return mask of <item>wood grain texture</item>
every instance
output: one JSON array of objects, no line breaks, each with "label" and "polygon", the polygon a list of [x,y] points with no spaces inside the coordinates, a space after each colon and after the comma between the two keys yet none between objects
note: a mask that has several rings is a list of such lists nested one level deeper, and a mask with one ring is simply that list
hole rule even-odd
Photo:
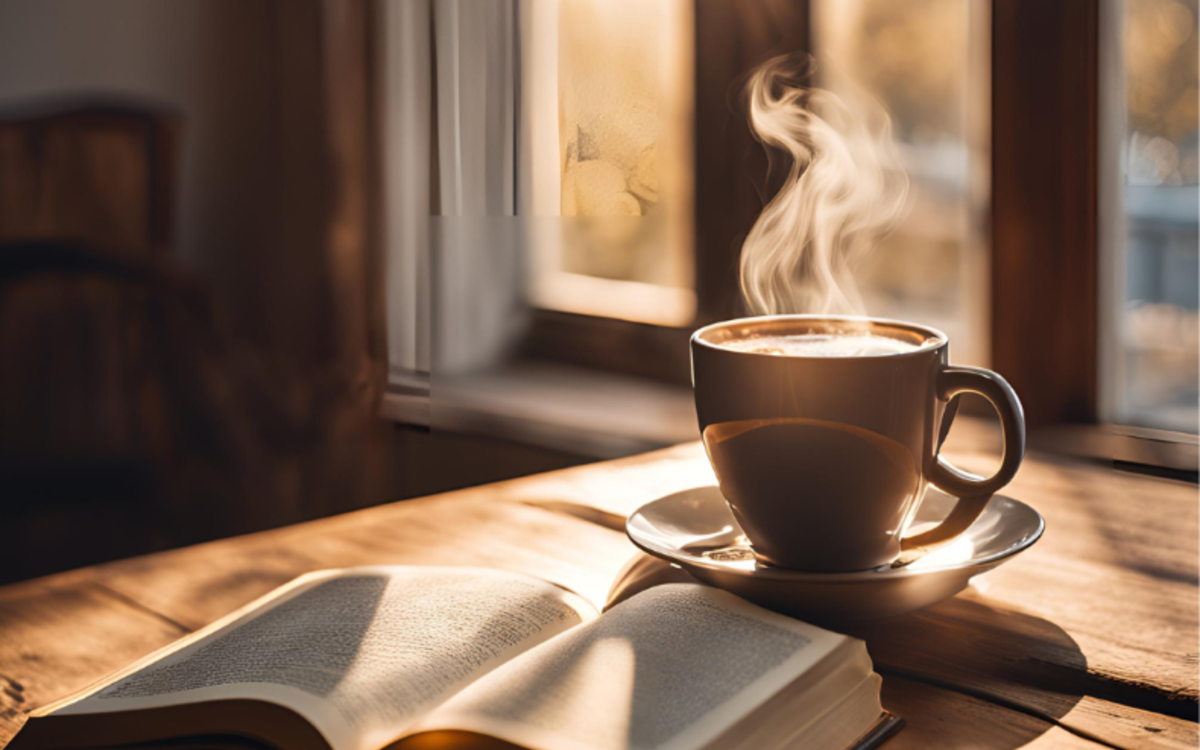
[{"label": "wood grain texture", "polygon": [[[1092,747],[1173,748],[1196,747],[1197,533],[1196,487],[1032,454],[1009,493],[1037,507],[1046,517],[1049,531],[1036,547],[981,579],[955,599],[901,618],[856,627],[885,679],[885,700],[911,723],[889,747]],[[0,686],[0,732],[14,728],[22,710],[53,699],[188,630],[202,626],[307,570],[371,563],[484,565],[531,573],[575,589],[592,601],[602,603],[615,576],[635,550],[616,527],[629,509],[665,493],[713,481],[701,447],[689,444],[660,452],[375,508],[315,522],[100,566],[0,589],[0,675],[22,687]],[[968,468],[987,468],[989,432],[968,421],[953,460]]]},{"label": "wood grain texture", "polygon": [[882,696],[884,706],[905,718],[906,726],[883,746],[888,750],[948,750],[962,748],[977,750],[1010,750],[1014,748],[1029,750],[1081,750],[1100,748],[1099,744],[1082,738],[1042,720],[1017,712],[1000,709],[993,703],[927,684],[895,676],[886,676]]},{"label": "wood grain texture", "polygon": [[43,581],[0,589],[0,743],[6,743],[24,720],[24,714],[36,706],[75,691],[174,640],[186,632],[177,625],[110,592],[91,581],[81,580],[61,588]]}]

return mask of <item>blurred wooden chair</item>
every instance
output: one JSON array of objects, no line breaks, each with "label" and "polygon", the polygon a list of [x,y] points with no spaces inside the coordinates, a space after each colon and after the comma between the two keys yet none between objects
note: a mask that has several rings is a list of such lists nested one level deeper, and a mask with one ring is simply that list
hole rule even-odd
[{"label": "blurred wooden chair", "polygon": [[0,581],[15,580],[101,561],[159,550],[277,523],[269,479],[277,456],[264,452],[258,422],[289,426],[266,397],[247,409],[254,396],[236,356],[222,340],[210,292],[161,259],[129,257],[76,244],[48,241],[0,244]]},{"label": "blurred wooden chair", "polygon": [[[0,112],[0,530],[0,580],[11,580],[165,546],[158,477],[171,432],[166,420],[163,340],[204,329],[196,287],[167,273],[160,261],[170,247],[178,142],[178,117],[152,106],[100,103],[41,105]],[[190,318],[182,330],[169,334],[162,326]]]},{"label": "blurred wooden chair", "polygon": [[165,253],[171,244],[181,117],[169,110],[150,103],[130,102],[64,102],[33,103],[0,110],[0,242],[41,239],[78,241],[97,248],[144,257]]},{"label": "blurred wooden chair", "polygon": [[[220,323],[207,289],[189,279],[170,259],[179,128],[178,118],[153,106],[95,104],[0,111],[0,582],[222,536],[292,523],[390,498],[390,425],[376,416],[385,370],[375,256],[367,238],[368,171],[365,107],[349,103],[329,110],[364,127],[331,127],[288,158],[337,167],[309,198],[288,206],[316,217],[313,241],[287,248],[263,246],[262,268],[302,257],[314,291],[333,311],[311,337],[329,345],[295,348],[285,336],[252,341]],[[368,35],[365,12],[354,36]],[[346,43],[348,54],[361,54],[362,45]],[[297,299],[291,311],[311,304]],[[265,271],[254,282],[269,284]]]}]

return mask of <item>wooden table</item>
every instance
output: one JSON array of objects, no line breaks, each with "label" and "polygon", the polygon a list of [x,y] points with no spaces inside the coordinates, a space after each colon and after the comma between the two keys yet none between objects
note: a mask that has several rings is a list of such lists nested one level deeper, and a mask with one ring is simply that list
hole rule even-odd
[{"label": "wooden table", "polygon": [[[1009,493],[1035,506],[1047,518],[1048,532],[1033,549],[976,581],[972,588],[949,601],[914,614],[857,628],[884,679],[884,704],[908,718],[908,725],[887,748],[1197,748],[1198,495],[1194,485],[1122,473],[1111,468],[1031,453]],[[74,571],[0,588],[0,746],[18,729],[27,710],[71,692],[309,570],[363,564],[480,564],[524,571],[568,586],[594,601],[603,601],[618,571],[636,552],[619,528],[622,515],[659,495],[714,481],[699,444],[685,444],[668,450],[380,507],[292,527]],[[954,459],[965,468],[987,468],[986,431],[969,423]]]}]

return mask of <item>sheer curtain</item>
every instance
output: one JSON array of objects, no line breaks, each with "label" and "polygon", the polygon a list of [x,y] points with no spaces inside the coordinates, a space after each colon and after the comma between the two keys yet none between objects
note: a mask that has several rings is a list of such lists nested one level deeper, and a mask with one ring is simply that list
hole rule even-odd
[{"label": "sheer curtain", "polygon": [[384,236],[388,265],[386,282],[388,306],[389,387],[392,392],[412,394],[429,393],[430,373],[453,374],[481,368],[497,360],[514,341],[524,322],[524,227],[517,215],[520,105],[519,0],[391,0],[382,5],[381,88],[384,166]]}]

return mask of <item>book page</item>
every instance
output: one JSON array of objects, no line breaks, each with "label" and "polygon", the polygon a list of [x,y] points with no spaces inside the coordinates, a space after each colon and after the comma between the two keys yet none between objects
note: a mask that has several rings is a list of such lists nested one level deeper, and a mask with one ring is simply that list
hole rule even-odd
[{"label": "book page", "polygon": [[563,634],[517,658],[461,692],[427,717],[414,731],[458,728],[481,733],[539,750],[692,750],[705,745],[836,649],[846,638],[765,610],[725,592],[697,584],[667,584],[644,591],[608,611],[597,620]]},{"label": "book page", "polygon": [[337,750],[376,750],[400,734],[406,726],[468,684],[514,656],[595,615],[584,601],[562,589],[523,575],[483,569],[431,568],[364,568],[321,575],[180,650],[119,679],[88,698],[61,709],[64,714],[112,711],[229,698],[267,699],[287,706],[307,717]]}]

